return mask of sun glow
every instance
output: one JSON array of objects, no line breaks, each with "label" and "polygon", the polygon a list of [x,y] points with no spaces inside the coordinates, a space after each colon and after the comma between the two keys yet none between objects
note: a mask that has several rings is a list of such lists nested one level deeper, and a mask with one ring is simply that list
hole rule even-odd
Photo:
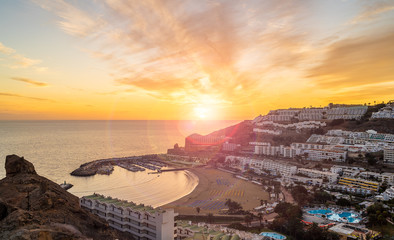
[{"label": "sun glow", "polygon": [[194,113],[196,116],[197,117],[201,119],[206,119],[209,115],[210,111],[211,112],[209,108],[200,106],[194,108]]}]

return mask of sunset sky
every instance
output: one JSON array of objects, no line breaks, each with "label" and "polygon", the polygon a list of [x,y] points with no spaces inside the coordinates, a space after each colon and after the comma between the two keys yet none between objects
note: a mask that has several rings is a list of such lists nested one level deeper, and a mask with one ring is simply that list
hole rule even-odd
[{"label": "sunset sky", "polygon": [[338,103],[357,103],[380,102],[394,99],[394,1],[364,0],[301,0],[297,1],[273,0],[224,0],[220,1],[212,0],[86,0],[82,1],[42,0],[3,0],[0,4],[0,119],[238,119],[251,119],[272,109],[295,107],[324,106],[331,102]]}]

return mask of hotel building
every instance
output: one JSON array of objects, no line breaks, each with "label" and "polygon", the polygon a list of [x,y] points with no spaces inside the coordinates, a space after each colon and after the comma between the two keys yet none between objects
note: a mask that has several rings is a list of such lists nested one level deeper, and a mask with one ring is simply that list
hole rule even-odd
[{"label": "hotel building", "polygon": [[337,150],[319,149],[308,149],[304,151],[308,153],[308,160],[316,161],[329,160],[337,162],[345,162],[347,153],[346,151]]},{"label": "hotel building", "polygon": [[297,168],[296,166],[285,163],[277,162],[278,161],[268,160],[266,159],[262,161],[261,160],[260,165],[261,169],[267,170],[273,172],[277,172],[281,174],[283,176],[287,176],[295,174],[297,172]]},{"label": "hotel building", "polygon": [[349,186],[351,187],[365,189],[373,191],[378,191],[379,187],[379,183],[377,182],[361,179],[357,178],[341,177],[340,178],[337,184]]},{"label": "hotel building", "polygon": [[155,209],[149,206],[137,205],[133,203],[96,194],[80,198],[80,203],[81,207],[98,216],[106,220],[110,226],[118,230],[131,233],[136,240],[163,240],[174,239],[174,220],[175,214],[173,209],[169,209],[163,210],[159,209]]},{"label": "hotel building", "polygon": [[388,147],[384,149],[384,161],[385,163],[389,163],[393,164],[394,162],[394,147]]},{"label": "hotel building", "polygon": [[321,171],[313,169],[299,168],[297,171],[297,172],[305,175],[312,178],[320,178],[324,179],[325,178],[327,179],[329,183],[336,183],[338,179],[338,174],[336,173]]}]

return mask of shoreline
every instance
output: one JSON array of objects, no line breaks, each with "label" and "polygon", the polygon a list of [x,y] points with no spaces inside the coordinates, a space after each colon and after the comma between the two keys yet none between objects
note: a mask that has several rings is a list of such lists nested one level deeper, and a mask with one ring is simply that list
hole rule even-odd
[{"label": "shoreline", "polygon": [[[196,206],[192,206],[198,201],[213,202],[225,202],[228,198],[238,202],[243,206],[244,210],[253,210],[253,208],[260,205],[260,199],[269,200],[268,193],[262,190],[260,186],[236,177],[231,174],[213,168],[205,167],[203,168],[191,168],[187,170],[191,172],[197,176],[199,180],[198,184],[192,192],[174,201],[161,206],[163,208],[172,208],[176,212],[180,214],[197,214]],[[207,205],[200,205],[200,214],[213,213],[219,213],[221,209],[205,207]],[[228,185],[218,184],[217,179],[225,179]],[[219,192],[220,194],[215,194],[215,192]]]}]

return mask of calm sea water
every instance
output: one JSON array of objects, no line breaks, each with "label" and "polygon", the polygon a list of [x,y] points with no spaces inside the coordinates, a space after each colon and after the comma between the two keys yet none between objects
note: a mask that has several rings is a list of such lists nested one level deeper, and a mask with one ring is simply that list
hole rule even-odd
[{"label": "calm sea water", "polygon": [[147,174],[148,171],[135,173],[116,167],[114,172],[111,176],[98,175],[91,177],[74,177],[68,174],[83,163],[102,158],[118,157],[158,153],[164,153],[176,143],[183,146],[185,137],[195,132],[205,134],[237,123],[237,121],[0,121],[0,178],[5,177],[4,163],[6,155],[15,154],[24,157],[35,165],[36,170],[39,174],[59,183],[66,181],[75,185],[69,191],[78,196],[82,196],[96,192],[140,203],[144,203],[156,207],[175,200],[191,192],[197,184],[197,180],[194,175],[186,171],[164,173],[159,176],[155,174]]}]

